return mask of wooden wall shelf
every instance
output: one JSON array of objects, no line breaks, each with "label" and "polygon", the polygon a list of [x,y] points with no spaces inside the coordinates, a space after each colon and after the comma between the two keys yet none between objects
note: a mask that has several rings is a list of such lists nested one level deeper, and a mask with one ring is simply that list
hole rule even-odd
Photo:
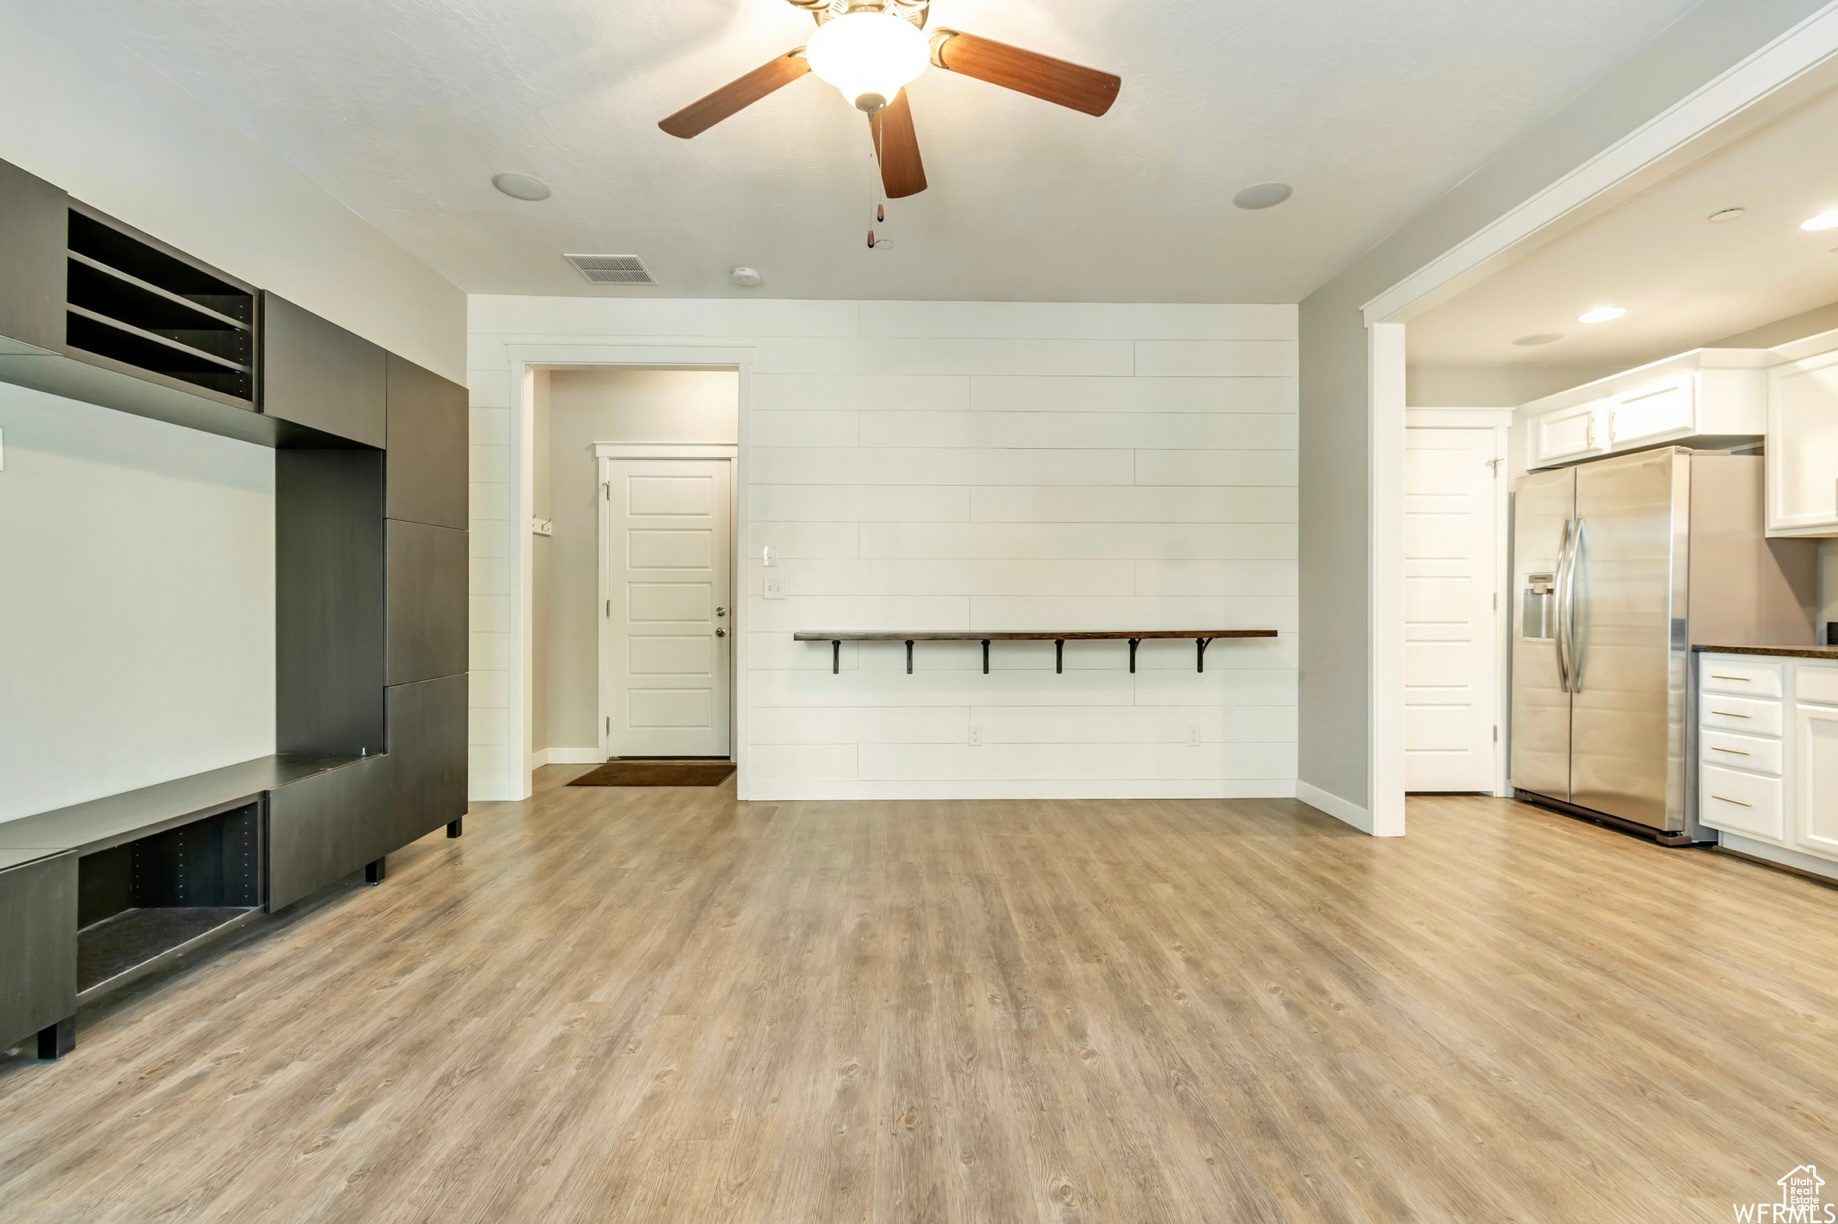
[{"label": "wooden wall shelf", "polygon": [[1279,631],[1272,629],[1234,630],[1066,631],[855,631],[809,630],[794,632],[794,641],[829,641],[833,647],[833,674],[839,674],[841,642],[904,642],[907,651],[906,668],[908,675],[913,672],[913,643],[920,641],[978,641],[983,647],[983,673],[989,673],[989,648],[992,641],[1053,641],[1056,646],[1056,673],[1063,672],[1063,650],[1066,641],[1117,640],[1128,641],[1130,648],[1129,672],[1136,672],[1136,649],[1144,640],[1193,640],[1196,644],[1196,672],[1203,672],[1206,647],[1214,640],[1268,638],[1279,637]]}]

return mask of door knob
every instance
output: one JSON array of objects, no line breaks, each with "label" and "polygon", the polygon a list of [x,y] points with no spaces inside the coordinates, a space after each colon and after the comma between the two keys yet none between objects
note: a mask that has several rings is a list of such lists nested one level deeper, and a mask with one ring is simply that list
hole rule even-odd
[{"label": "door knob", "polygon": [[725,616],[727,610],[723,607],[718,607],[715,611],[717,616],[721,617]]},{"label": "door knob", "polygon": [[717,628],[714,635],[719,638],[723,638],[726,636],[725,629],[721,628]]}]

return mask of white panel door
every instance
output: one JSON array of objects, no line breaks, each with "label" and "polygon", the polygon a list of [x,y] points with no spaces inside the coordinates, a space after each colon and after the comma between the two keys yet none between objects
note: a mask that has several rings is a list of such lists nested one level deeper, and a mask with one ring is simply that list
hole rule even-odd
[{"label": "white panel door", "polygon": [[606,753],[616,757],[729,757],[732,651],[731,462],[706,459],[608,459],[602,491],[603,606],[602,703]]},{"label": "white panel door", "polygon": [[1406,788],[1411,791],[1490,792],[1496,788],[1497,660],[1495,593],[1498,575],[1496,458],[1504,447],[1494,428],[1412,428],[1407,430],[1405,488],[1405,716]]}]

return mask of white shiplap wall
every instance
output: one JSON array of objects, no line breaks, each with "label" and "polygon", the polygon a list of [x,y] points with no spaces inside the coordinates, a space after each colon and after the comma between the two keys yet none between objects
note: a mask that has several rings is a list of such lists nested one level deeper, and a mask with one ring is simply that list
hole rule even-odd
[{"label": "white shiplap wall", "polygon": [[[508,797],[522,792],[521,754],[510,739],[511,575],[506,559],[513,528],[510,355],[529,346],[703,346],[751,352],[750,376],[743,384],[741,462],[746,651],[743,798],[1294,795],[1297,727],[1297,317],[1294,306],[675,300],[473,297],[469,358],[473,408],[472,779],[477,798]],[[794,629],[1171,629],[1277,627],[1279,640],[1215,643],[1197,675],[1192,642],[1144,643],[1132,677],[1125,643],[1068,643],[1064,675],[1054,674],[1052,644],[995,644],[987,677],[977,644],[921,644],[909,677],[900,644],[844,646],[842,675],[830,674],[830,645],[793,643]],[[785,599],[762,599],[761,545],[780,556]]]}]

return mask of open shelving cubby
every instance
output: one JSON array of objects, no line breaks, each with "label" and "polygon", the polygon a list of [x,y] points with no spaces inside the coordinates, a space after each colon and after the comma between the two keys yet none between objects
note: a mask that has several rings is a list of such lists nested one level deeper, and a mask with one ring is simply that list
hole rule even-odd
[{"label": "open shelving cubby", "polygon": [[229,397],[253,407],[256,393],[255,292],[72,206],[68,214],[66,341],[72,348]]},{"label": "open shelving cubby", "polygon": [[262,817],[260,800],[254,800],[85,855],[78,860],[77,990],[79,1002],[128,983],[257,913],[262,905]]}]

